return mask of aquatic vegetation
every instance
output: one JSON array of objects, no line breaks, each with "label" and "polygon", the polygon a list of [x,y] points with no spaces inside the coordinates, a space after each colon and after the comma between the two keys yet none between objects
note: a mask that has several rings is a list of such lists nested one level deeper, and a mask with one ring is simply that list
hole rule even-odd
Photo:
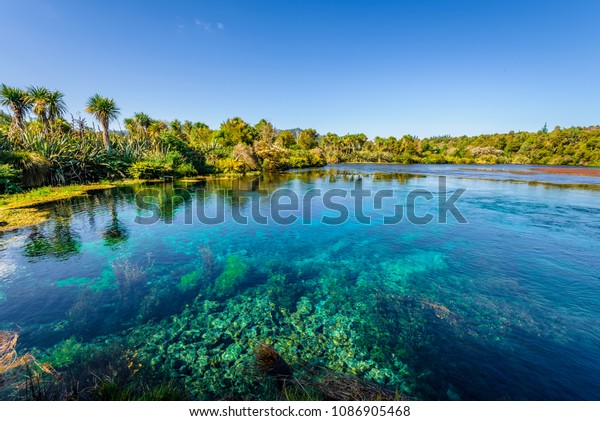
[{"label": "aquatic vegetation", "polygon": [[116,275],[113,266],[106,268],[101,272],[100,277],[95,278],[90,286],[91,290],[98,292],[104,290],[114,288],[116,287]]},{"label": "aquatic vegetation", "polygon": [[[85,399],[158,399],[162,396],[184,396],[193,399],[399,399],[405,396],[428,399],[527,398],[575,396],[589,398],[589,393],[572,385],[596,381],[568,376],[579,368],[596,374],[592,345],[599,332],[592,312],[597,264],[597,224],[592,192],[577,191],[588,203],[565,204],[566,192],[554,189],[550,198],[528,185],[511,186],[508,196],[506,184],[460,180],[478,193],[464,202],[473,223],[415,227],[406,223],[395,226],[345,224],[336,228],[301,224],[290,226],[242,226],[228,221],[217,226],[181,224],[183,206],[173,205],[173,224],[135,225],[134,189],[121,188],[47,207],[53,218],[47,225],[2,235],[0,289],[6,296],[0,307],[5,329],[18,324],[29,348],[17,351],[57,365],[62,382],[50,375],[34,385],[28,398]],[[353,170],[343,174],[331,169],[321,172],[271,176],[269,188],[289,186],[302,191],[317,184],[347,187],[360,175],[375,187],[408,189],[433,186],[432,177],[368,177]],[[542,348],[568,392],[556,391],[534,376],[548,368],[539,357]],[[280,388],[265,368],[280,356],[294,374]],[[103,237],[117,213],[128,232],[127,240],[113,244]],[[62,254],[53,249],[61,231],[82,243],[77,252]],[[26,253],[32,235],[48,248],[35,257]],[[196,188],[224,188],[228,183],[206,180],[189,186],[193,198]],[[577,244],[578,253],[563,253],[567,244]],[[175,382],[173,390],[158,390],[160,383]],[[512,377],[495,381],[500,368]],[[257,364],[257,350],[263,353],[264,368]],[[167,183],[166,190],[176,193],[178,184]],[[498,255],[488,255],[492,246]]]},{"label": "aquatic vegetation", "polygon": [[215,294],[219,297],[224,297],[233,294],[244,281],[249,269],[249,267],[243,255],[237,253],[235,254],[231,254],[226,258],[223,272],[216,279],[214,283],[214,288]]},{"label": "aquatic vegetation", "polygon": [[293,373],[291,368],[273,347],[260,342],[255,351],[255,355],[257,366],[259,371],[275,379],[278,389],[283,390],[287,383],[291,381]]},{"label": "aquatic vegetation", "polygon": [[310,369],[311,378],[309,382],[300,380],[300,384],[305,383],[307,388],[317,390],[324,400],[343,401],[401,401],[408,400],[408,397],[400,392],[387,389],[374,382],[370,382],[355,376],[336,372],[327,369],[316,367]]},{"label": "aquatic vegetation", "polygon": [[35,360],[31,354],[18,355],[16,349],[17,342],[19,337],[18,333],[9,331],[0,331],[0,379],[4,382],[4,377],[11,371],[15,369],[20,368],[32,363]]},{"label": "aquatic vegetation", "polygon": [[[302,297],[297,301],[294,313],[275,305],[271,298],[273,285],[265,284],[237,294],[222,304],[214,301],[199,300],[172,319],[155,325],[149,324],[134,331],[129,339],[131,346],[140,349],[139,358],[159,372],[165,370],[172,375],[182,375],[188,390],[196,396],[206,398],[227,394],[232,397],[266,396],[271,392],[255,373],[257,354],[262,362],[262,372],[267,372],[269,363],[278,360],[273,351],[275,346],[281,351],[277,354],[290,366],[299,365],[298,377],[302,375],[304,363],[328,367],[332,370],[360,376],[367,380],[388,384],[405,392],[410,389],[407,383],[409,376],[406,366],[379,349],[367,338],[379,329],[368,307],[357,304],[356,297],[344,308],[337,305],[339,296],[333,298],[326,292],[321,291]],[[240,377],[239,372],[249,373]]]},{"label": "aquatic vegetation", "polygon": [[68,310],[66,315],[69,328],[75,333],[79,335],[88,335],[98,328],[99,321],[107,319],[102,304],[102,303],[97,293],[89,293],[85,290]]},{"label": "aquatic vegetation", "polygon": [[[219,269],[219,265],[209,246],[205,244],[198,249],[199,261],[194,266],[194,270],[181,276],[180,281],[177,286],[182,292],[195,291],[202,285],[211,282]],[[229,272],[226,276],[236,277],[238,274],[233,273],[237,270],[243,270],[243,269],[233,267],[238,263],[234,262],[230,263]],[[238,276],[243,276],[242,272]],[[235,280],[230,282],[236,282]]]},{"label": "aquatic vegetation", "polygon": [[117,293],[121,301],[120,303],[126,306],[130,304],[139,303],[140,299],[145,295],[147,283],[148,272],[153,265],[153,261],[150,256],[147,256],[148,264],[143,266],[128,259],[113,261],[111,265],[113,270],[117,288]]},{"label": "aquatic vegetation", "polygon": [[94,387],[93,392],[93,399],[103,401],[181,401],[190,400],[187,394],[179,384],[172,380],[164,382],[158,385],[150,387],[148,386],[133,387],[132,385],[122,385],[115,378],[105,377],[98,382]]},{"label": "aquatic vegetation", "polygon": [[29,237],[25,250],[26,254],[31,257],[42,257],[53,256],[61,258],[65,258],[70,255],[79,253],[81,246],[81,239],[71,229],[68,221],[62,218],[56,220],[52,228],[52,232],[48,234],[41,230],[34,229]]},{"label": "aquatic vegetation", "polygon": [[73,278],[69,278],[57,281],[55,284],[59,287],[72,286],[86,286],[93,282],[91,279],[83,277],[71,277]]},{"label": "aquatic vegetation", "polygon": [[179,285],[178,283],[178,288],[182,291],[188,291],[196,289],[200,283],[203,275],[203,271],[194,271],[182,276]]},{"label": "aquatic vegetation", "polygon": [[51,348],[47,352],[47,357],[43,360],[56,369],[60,369],[80,362],[90,357],[90,352],[93,348],[77,341],[75,338],[70,338],[63,341]]},{"label": "aquatic vegetation", "polygon": [[113,219],[106,229],[103,234],[104,239],[106,244],[110,246],[115,246],[127,240],[129,234],[126,226],[122,222],[117,219]]},{"label": "aquatic vegetation", "polygon": [[39,363],[33,355],[27,352],[19,354],[16,349],[19,336],[18,332],[8,331],[0,331],[0,397],[4,399],[32,390],[32,382],[39,382],[42,376],[55,374],[52,366],[46,363]]},{"label": "aquatic vegetation", "polygon": [[199,248],[199,253],[201,258],[202,264],[204,271],[204,276],[208,278],[212,277],[217,269],[217,264],[214,255],[211,250],[209,246],[205,244]]}]

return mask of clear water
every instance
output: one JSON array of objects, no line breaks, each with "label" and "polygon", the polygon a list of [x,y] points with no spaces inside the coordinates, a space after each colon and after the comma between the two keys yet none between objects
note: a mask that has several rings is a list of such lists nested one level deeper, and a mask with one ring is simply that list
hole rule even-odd
[{"label": "clear water", "polygon": [[[134,186],[104,191],[47,206],[53,218],[40,226],[0,235],[0,328],[20,331],[20,350],[29,350],[40,358],[56,359],[56,350],[74,346],[100,347],[112,337],[124,342],[146,368],[182,379],[193,396],[207,399],[224,396],[261,398],[261,386],[240,374],[252,369],[253,348],[258,341],[272,343],[292,365],[312,364],[351,374],[422,399],[600,399],[600,178],[545,174],[528,175],[478,171],[487,167],[443,166],[342,165],[242,181],[242,187],[255,188],[251,195],[223,194],[231,185],[231,180],[210,180],[193,184]],[[300,212],[287,212],[299,216],[292,225],[237,223],[231,218],[231,208],[248,214],[252,197],[261,201],[263,211],[269,209],[270,193],[284,187],[302,195],[312,188],[352,190],[357,179],[374,192],[389,188],[396,194],[380,210],[367,200],[363,211],[372,218],[371,224],[361,224],[352,216],[355,210],[354,198],[336,199],[349,207],[351,217],[341,225],[325,225],[319,218],[338,214],[314,201],[311,222]],[[405,218],[395,226],[382,224],[383,216],[393,214],[393,204],[406,204],[406,196],[415,189],[431,190],[434,200],[416,200],[416,214],[436,214],[433,223],[414,225]],[[462,225],[449,215],[447,223],[437,223],[439,175],[447,175],[447,190],[467,189],[456,205],[468,223]],[[225,221],[217,226],[185,221],[202,193],[211,205],[225,201]],[[135,218],[149,213],[136,208],[134,196],[148,186],[159,205],[160,219],[151,225],[135,223]],[[191,192],[190,197],[172,200],[184,188]]]}]

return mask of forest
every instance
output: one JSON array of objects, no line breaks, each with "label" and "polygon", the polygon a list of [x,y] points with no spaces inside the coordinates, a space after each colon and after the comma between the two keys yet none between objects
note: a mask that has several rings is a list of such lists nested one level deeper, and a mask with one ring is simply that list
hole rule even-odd
[{"label": "forest", "polygon": [[254,172],[278,172],[294,168],[315,167],[338,163],[461,164],[526,164],[600,166],[600,126],[547,129],[546,125],[537,132],[514,132],[473,136],[440,136],[421,139],[411,135],[369,138],[363,133],[339,135],[334,133],[320,134],[313,128],[280,130],[264,119],[253,125],[238,117],[227,119],[217,129],[200,122],[155,119],[141,111],[123,119],[124,127],[120,123],[121,113],[116,100],[95,94],[89,98],[85,112],[88,118],[69,112],[62,92],[38,86],[22,88],[2,84],[0,88],[0,177],[0,194],[16,193],[36,187],[94,183],[101,180],[178,178],[217,174],[244,174]]}]

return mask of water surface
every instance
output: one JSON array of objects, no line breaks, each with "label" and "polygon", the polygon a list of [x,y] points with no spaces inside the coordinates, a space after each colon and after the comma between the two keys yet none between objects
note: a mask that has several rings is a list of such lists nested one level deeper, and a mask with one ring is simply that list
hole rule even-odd
[{"label": "water surface", "polygon": [[[49,205],[53,217],[45,224],[0,235],[0,329],[20,331],[20,347],[61,367],[82,359],[65,358],[65,348],[86,352],[114,340],[122,341],[145,369],[180,379],[195,398],[266,398],[262,383],[251,376],[254,346],[260,341],[272,344],[293,366],[323,366],[338,372],[348,373],[422,399],[600,399],[600,251],[600,178],[557,174],[524,174],[490,171],[488,166],[412,165],[343,165],[262,177],[255,181],[208,180],[196,183],[121,187]],[[249,214],[252,200],[259,200],[266,215],[273,192],[284,187],[302,196],[311,189],[351,191],[358,180],[374,193],[388,188],[396,195],[379,208],[366,199],[363,212],[372,218],[368,225],[356,220],[354,198],[336,199],[350,210],[348,220],[340,225],[322,224],[321,217],[339,214],[313,200],[310,221],[301,210],[286,213],[298,217],[291,225],[235,222],[230,211]],[[397,204],[407,207],[406,197],[417,188],[432,191],[433,200],[417,199],[414,213],[435,215],[430,224],[415,225],[405,218],[398,224],[385,225],[382,217],[392,215]],[[456,205],[468,223],[459,223],[450,214],[446,223],[439,223],[439,180],[445,174],[449,193],[466,189]],[[206,225],[191,217],[198,207],[197,197],[206,197],[207,209],[223,201],[226,219],[218,225]],[[135,218],[153,213],[136,208],[135,194],[143,190],[154,197],[157,223],[137,224]]]}]

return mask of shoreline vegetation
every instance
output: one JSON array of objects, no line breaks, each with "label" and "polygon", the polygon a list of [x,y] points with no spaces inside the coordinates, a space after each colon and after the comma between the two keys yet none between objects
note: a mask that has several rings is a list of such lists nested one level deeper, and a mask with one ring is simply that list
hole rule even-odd
[{"label": "shoreline vegetation", "polygon": [[[115,123],[122,114],[115,100],[95,94],[89,98],[85,112],[91,116],[88,122],[79,112],[76,117],[68,112],[63,93],[38,86],[30,86],[25,89],[0,84],[0,127],[0,231],[31,225],[44,220],[48,215],[34,206],[83,194],[98,188],[108,188],[118,183],[171,178],[191,181],[206,176],[233,176],[274,172],[344,163],[440,164],[517,164],[600,167],[600,126],[563,128],[557,126],[551,131],[545,126],[537,132],[514,132],[474,136],[440,136],[421,139],[411,135],[369,138],[363,133],[339,135],[334,133],[320,134],[314,129],[279,130],[263,119],[253,126],[239,117],[229,118],[216,130],[201,122],[153,119],[142,111],[124,119],[124,129],[115,130]],[[561,174],[600,176],[600,170],[560,169]],[[541,173],[557,170],[536,170]]]},{"label": "shoreline vegetation", "polygon": [[[19,193],[0,195],[0,233],[39,224],[46,221],[49,217],[49,213],[39,207],[54,202],[88,194],[93,191],[109,189],[121,186],[149,183],[163,183],[161,179],[125,179],[111,182],[105,181],[89,184],[75,184],[63,186],[46,186]],[[196,182],[203,179],[209,178],[213,179],[239,177],[243,174],[216,174],[208,176],[198,176],[194,178],[186,178],[177,180],[183,182]]]}]

